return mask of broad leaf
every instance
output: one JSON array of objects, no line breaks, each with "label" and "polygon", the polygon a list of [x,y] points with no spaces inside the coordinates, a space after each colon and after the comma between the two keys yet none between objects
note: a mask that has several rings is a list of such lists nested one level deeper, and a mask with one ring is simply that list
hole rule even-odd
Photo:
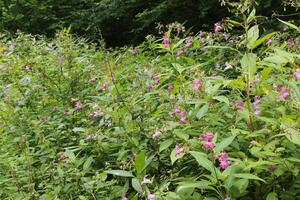
[{"label": "broad leaf", "polygon": [[111,170],[107,171],[108,174],[117,175],[115,176],[130,177],[134,177],[132,173],[133,172],[122,170]]}]

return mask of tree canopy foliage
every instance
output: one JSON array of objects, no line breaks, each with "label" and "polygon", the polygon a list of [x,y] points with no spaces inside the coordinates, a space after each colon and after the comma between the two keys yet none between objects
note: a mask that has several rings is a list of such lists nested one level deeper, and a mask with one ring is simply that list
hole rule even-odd
[{"label": "tree canopy foliage", "polygon": [[[104,38],[108,46],[121,46],[125,44],[136,44],[144,40],[146,35],[153,32],[158,23],[166,24],[177,21],[181,23],[186,23],[186,27],[191,27],[196,32],[202,29],[212,29],[214,23],[229,15],[227,8],[221,6],[218,0],[187,0],[183,1],[179,0],[85,0],[45,0],[41,1],[33,0],[0,0],[1,11],[0,15],[1,19],[0,27],[11,32],[18,30],[28,33],[39,34],[44,34],[49,36],[53,36],[57,30],[66,27],[71,27],[72,32],[83,36],[94,41],[99,39]],[[258,13],[271,16],[272,12],[283,12],[282,0],[259,0]],[[285,2],[291,3],[289,0]]]}]

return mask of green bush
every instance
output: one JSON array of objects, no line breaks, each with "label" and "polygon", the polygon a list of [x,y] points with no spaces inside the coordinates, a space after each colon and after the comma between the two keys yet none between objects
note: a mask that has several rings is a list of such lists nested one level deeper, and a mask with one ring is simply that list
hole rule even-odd
[{"label": "green bush", "polygon": [[244,21],[225,20],[215,25],[215,32],[202,32],[190,36],[179,23],[173,23],[166,27],[160,27],[164,34],[158,38],[151,36],[138,47],[107,50],[70,35],[67,30],[57,34],[53,40],[21,34],[12,39],[2,35],[0,42],[0,135],[0,195],[1,199],[133,199],[164,199],[168,200],[185,199],[269,199],[294,199],[299,196],[300,178],[299,172],[300,154],[300,110],[299,27],[284,21],[279,22],[284,31],[276,32],[263,32],[254,11],[241,17]]}]

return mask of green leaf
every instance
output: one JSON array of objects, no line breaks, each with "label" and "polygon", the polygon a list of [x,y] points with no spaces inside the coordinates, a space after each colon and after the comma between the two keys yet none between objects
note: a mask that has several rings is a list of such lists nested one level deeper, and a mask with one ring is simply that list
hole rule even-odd
[{"label": "green leaf", "polygon": [[137,172],[137,174],[141,174],[144,169],[145,165],[146,158],[145,153],[146,152],[142,151],[136,156],[135,163],[135,168]]},{"label": "green leaf", "polygon": [[89,156],[91,157],[88,157],[83,166],[83,170],[88,170],[91,165],[93,161],[93,156]]},{"label": "green leaf", "polygon": [[201,166],[212,173],[214,172],[214,166],[212,162],[205,157],[203,153],[198,152],[194,151],[190,151],[189,153],[194,157],[200,166]]},{"label": "green leaf", "polygon": [[137,178],[133,178],[131,179],[132,187],[139,193],[143,192],[143,190],[139,180]]},{"label": "green leaf", "polygon": [[212,184],[211,182],[206,180],[201,180],[203,181],[191,182],[193,183],[189,182],[185,182],[181,183],[180,184],[177,188],[176,190],[178,191],[189,188],[194,188],[205,189],[209,188],[210,184],[211,186]]},{"label": "green leaf", "polygon": [[212,98],[219,101],[219,102],[223,102],[227,104],[228,106],[230,103],[227,97],[225,96],[216,96]]},{"label": "green leaf", "polygon": [[247,179],[258,180],[264,182],[266,182],[264,180],[255,175],[247,173],[236,173],[238,174],[234,174],[234,177],[238,178]]},{"label": "green leaf", "polygon": [[300,145],[300,132],[295,129],[291,128],[287,128],[285,131],[285,135],[287,139],[291,141],[291,142],[295,144]]},{"label": "green leaf", "polygon": [[176,148],[174,148],[170,155],[172,166],[176,161],[184,156],[184,153],[182,153],[176,156]]},{"label": "green leaf", "polygon": [[275,35],[277,32],[272,32],[260,38],[255,42],[251,48],[252,49],[254,49],[264,42],[268,39]]},{"label": "green leaf", "polygon": [[228,137],[222,140],[220,143],[216,144],[215,150],[217,151],[215,152],[219,152],[223,150],[232,143],[232,142],[235,138],[235,136],[232,136]]},{"label": "green leaf", "polygon": [[109,174],[110,174],[123,177],[134,177],[132,173],[133,172],[122,170],[110,170],[106,172]]},{"label": "green leaf", "polygon": [[77,132],[85,132],[85,128],[80,127],[76,127],[71,130],[76,133]]},{"label": "green leaf", "polygon": [[208,104],[204,104],[206,105],[202,106],[196,115],[197,118],[200,119],[204,116],[206,116],[204,115],[208,112],[209,106]]},{"label": "green leaf", "polygon": [[173,144],[173,139],[169,139],[167,140],[166,140],[160,143],[159,150],[159,152],[161,152],[169,147]]},{"label": "green leaf", "polygon": [[247,23],[250,24],[251,23],[254,18],[255,20],[256,9],[254,8],[249,15],[247,19]]},{"label": "green leaf", "polygon": [[248,39],[247,43],[247,47],[248,49],[252,49],[252,48],[254,45],[259,36],[259,30],[258,25],[256,25],[252,27],[248,30],[247,35],[247,39]]},{"label": "green leaf", "polygon": [[247,77],[249,82],[253,82],[254,76],[257,70],[256,63],[257,56],[255,54],[251,53],[246,53],[243,57],[241,61],[241,65],[244,73]]},{"label": "green leaf", "polygon": [[280,22],[298,31],[300,31],[300,28],[299,28],[295,25],[291,23],[278,19]]},{"label": "green leaf", "polygon": [[277,193],[273,192],[272,192],[268,194],[266,198],[266,200],[278,200],[278,198]]},{"label": "green leaf", "polygon": [[175,135],[182,139],[186,141],[189,139],[189,135],[184,133],[183,130],[179,129],[175,129],[177,130],[174,130]]},{"label": "green leaf", "polygon": [[76,159],[76,157],[73,151],[69,150],[67,150],[66,149],[65,154],[71,161],[72,162],[74,162]]}]

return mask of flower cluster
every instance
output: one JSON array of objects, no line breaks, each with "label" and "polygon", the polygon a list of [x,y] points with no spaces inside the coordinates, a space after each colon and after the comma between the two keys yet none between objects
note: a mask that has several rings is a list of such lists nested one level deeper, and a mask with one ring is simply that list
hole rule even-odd
[{"label": "flower cluster", "polygon": [[279,101],[282,101],[288,99],[290,95],[288,90],[285,86],[281,85],[275,85],[274,88],[280,93],[278,97],[277,97]]},{"label": "flower cluster", "polygon": [[224,170],[229,167],[230,163],[229,165],[228,156],[229,155],[225,152],[223,152],[218,155],[219,167]]},{"label": "flower cluster", "polygon": [[182,124],[183,124],[187,122],[187,119],[186,112],[182,110],[177,106],[175,106],[175,107],[172,113],[171,113],[172,115],[179,116],[180,118],[179,122]]},{"label": "flower cluster", "polygon": [[207,150],[212,150],[214,147],[215,146],[213,142],[214,136],[214,134],[210,132],[208,132],[204,134],[203,133],[202,137],[205,142],[203,145],[203,148]]},{"label": "flower cluster", "polygon": [[200,80],[199,79],[195,79],[194,81],[193,79],[194,84],[192,88],[194,91],[199,90],[202,88],[202,85]]},{"label": "flower cluster", "polygon": [[170,38],[167,33],[166,35],[165,33],[165,35],[163,39],[163,43],[162,41],[163,44],[164,49],[165,48],[169,48],[170,46]]},{"label": "flower cluster", "polygon": [[260,103],[261,105],[261,98],[259,96],[255,96],[254,99],[254,101],[252,105],[253,105],[254,111],[254,115],[256,116],[260,115],[261,111],[261,110],[258,106]]},{"label": "flower cluster", "polygon": [[175,156],[179,156],[180,154],[184,153],[184,149],[181,145],[177,144],[176,143],[175,150]]},{"label": "flower cluster", "polygon": [[297,81],[300,81],[300,68],[298,69],[296,69],[295,72],[295,76]]}]

